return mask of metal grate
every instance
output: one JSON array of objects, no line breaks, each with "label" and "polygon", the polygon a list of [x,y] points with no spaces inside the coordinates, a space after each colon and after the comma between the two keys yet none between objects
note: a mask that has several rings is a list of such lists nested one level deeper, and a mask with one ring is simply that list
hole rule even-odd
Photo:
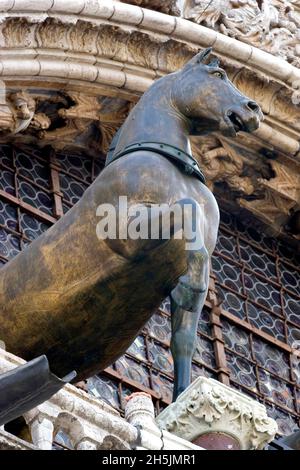
[{"label": "metal grate", "polygon": [[300,381],[299,369],[300,363],[299,351],[300,341],[300,257],[290,249],[273,239],[265,237],[251,228],[246,227],[228,213],[222,212],[220,236],[213,260],[216,287],[218,295],[224,299],[220,313],[221,318],[227,363],[230,370],[230,379],[231,385],[255,397],[267,406],[269,414],[276,419],[282,434],[289,434],[299,426],[300,403],[299,399]]}]

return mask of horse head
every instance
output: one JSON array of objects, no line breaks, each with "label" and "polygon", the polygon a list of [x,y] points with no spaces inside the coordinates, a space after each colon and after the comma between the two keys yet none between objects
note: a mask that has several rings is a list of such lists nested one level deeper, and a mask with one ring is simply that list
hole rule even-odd
[{"label": "horse head", "polygon": [[190,122],[191,135],[198,135],[213,131],[220,131],[225,135],[233,137],[240,131],[251,132],[258,128],[260,122],[264,117],[258,104],[241,93],[232,83],[227,76],[226,72],[221,68],[218,59],[213,59],[209,64],[208,59],[212,49],[208,48],[195,56],[177,73],[172,92],[172,98],[173,102],[180,112]]}]

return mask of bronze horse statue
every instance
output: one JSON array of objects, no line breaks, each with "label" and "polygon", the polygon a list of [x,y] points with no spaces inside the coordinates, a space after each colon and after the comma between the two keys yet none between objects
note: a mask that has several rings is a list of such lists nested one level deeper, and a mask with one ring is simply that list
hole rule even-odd
[{"label": "bronze horse statue", "polygon": [[[174,359],[174,400],[189,384],[198,321],[208,289],[209,261],[215,246],[219,221],[218,207],[212,192],[205,186],[201,171],[191,155],[189,135],[200,135],[216,131],[234,137],[238,131],[251,132],[257,128],[262,117],[259,106],[234,87],[216,60],[206,63],[211,50],[207,49],[198,54],[180,70],[156,81],[143,96],[129,115],[114,141],[106,167],[84,194],[80,201],[52,227],[0,270],[0,339],[4,341],[8,351],[29,360],[42,354],[46,355],[52,371],[61,377],[76,369],[78,380],[91,376],[109,366],[125,352],[156,309],[167,296],[171,295],[172,333],[171,348]],[[197,249],[186,250],[185,240],[173,237],[169,239],[98,239],[96,229],[99,219],[96,214],[98,206],[109,203],[118,210],[120,198],[127,195],[128,207],[141,203],[149,207],[164,203],[170,206],[178,202],[183,208],[190,202],[197,217],[192,220],[201,242]]]}]

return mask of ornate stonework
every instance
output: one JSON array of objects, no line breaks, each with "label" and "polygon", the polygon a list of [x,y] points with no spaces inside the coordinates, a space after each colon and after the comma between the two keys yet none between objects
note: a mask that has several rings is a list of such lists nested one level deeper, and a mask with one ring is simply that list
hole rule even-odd
[{"label": "ornate stonework", "polygon": [[28,93],[21,91],[8,92],[8,91],[4,82],[0,80],[0,95],[1,99],[0,104],[0,131],[8,134],[17,134],[27,129],[33,121],[34,116],[36,116],[35,125],[37,126],[39,120],[42,127],[43,118],[36,112],[35,101]]},{"label": "ornate stonework", "polygon": [[208,184],[211,190],[215,191],[217,183],[225,182],[233,193],[242,197],[260,197],[263,193],[262,188],[259,182],[263,175],[267,182],[275,176],[270,163],[256,152],[251,150],[243,145],[241,141],[235,141],[227,139],[219,135],[200,138],[194,138],[192,144],[193,153],[196,157],[204,171],[208,180]]},{"label": "ornate stonework", "polygon": [[226,139],[221,136],[217,135],[204,138],[193,139],[193,152],[203,169],[208,181],[208,185],[220,199],[224,198],[224,192],[231,195],[229,199],[234,200],[243,208],[256,215],[265,225],[270,236],[278,236],[281,227],[288,232],[293,231],[291,227],[287,226],[288,222],[298,210],[300,198],[300,166],[298,162],[286,156],[273,153],[259,147],[256,142],[252,140],[252,145],[245,145],[244,137],[234,140]]},{"label": "ornate stonework", "polygon": [[[208,4],[206,0],[185,2],[185,14],[201,25],[145,8],[171,7],[176,2],[135,1],[136,5],[115,1],[104,1],[73,0],[72,7],[61,0],[54,3],[22,3],[22,11],[18,11],[18,2],[6,2],[0,13],[0,77],[6,89],[5,93],[0,91],[0,139],[53,146],[58,149],[86,152],[94,155],[105,154],[114,133],[124,120],[131,107],[154,80],[181,67],[198,49],[211,45],[234,84],[245,94],[259,102],[266,119],[252,137],[241,134],[236,141],[226,140],[216,134],[211,140],[193,140],[193,150],[207,176],[208,183],[220,197],[226,197],[233,210],[242,209],[270,227],[273,235],[287,236],[292,241],[300,238],[297,222],[293,223],[300,209],[297,170],[300,160],[300,110],[299,106],[300,70],[286,61],[255,48],[252,44],[260,46],[261,39],[257,39],[246,42],[239,37],[246,23],[238,20],[246,15],[253,19],[252,8],[257,12],[257,29],[262,25],[267,11],[276,11],[281,8],[277,27],[289,31],[298,16],[298,2],[292,2],[294,11],[278,0],[271,3],[248,0],[239,2],[215,0]],[[274,33],[273,19],[268,26],[264,34]],[[280,57],[284,58],[285,48],[280,46]],[[233,22],[235,26],[234,35],[229,32]],[[198,11],[205,5],[204,16]],[[283,13],[290,23],[284,24]]]},{"label": "ornate stonework", "polygon": [[[72,447],[76,450],[107,450],[111,449],[118,450],[144,450],[148,449],[155,450],[163,449],[176,450],[198,450],[200,448],[167,432],[162,433],[155,422],[154,417],[154,409],[151,397],[144,394],[133,394],[125,409],[126,419],[122,418],[119,413],[100,399],[95,399],[83,391],[73,386],[68,384],[49,400],[28,412],[23,416],[29,431],[26,436],[29,441],[18,438],[0,428],[0,450],[4,449],[23,450],[27,449],[34,450],[51,450],[56,435],[59,431],[64,433],[68,438]],[[12,369],[26,362],[0,348],[0,374]]]},{"label": "ornate stonework", "polygon": [[84,152],[97,156],[101,154],[106,154],[113,135],[123,122],[132,104],[128,101],[120,98],[112,98],[104,96],[95,96],[77,92],[55,92],[41,89],[33,91],[12,92],[7,94],[7,102],[0,104],[0,126],[1,132],[0,141],[20,141],[42,145],[50,145],[57,150],[67,150],[79,153]]},{"label": "ornate stonework", "polygon": [[300,66],[300,48],[299,44],[300,32],[300,4],[298,0],[291,1],[281,0],[191,0],[186,0],[185,4],[184,17],[191,20],[217,30],[224,34],[257,47],[275,55],[279,56],[298,67]]},{"label": "ornate stonework", "polygon": [[239,445],[242,450],[263,449],[274,437],[277,431],[277,426],[275,421],[267,416],[265,407],[254,400],[229,387],[214,380],[199,376],[178,398],[176,402],[170,405],[160,414],[156,420],[161,429],[165,429],[178,436],[193,442],[200,436],[209,435],[213,433],[221,433],[232,437]]}]

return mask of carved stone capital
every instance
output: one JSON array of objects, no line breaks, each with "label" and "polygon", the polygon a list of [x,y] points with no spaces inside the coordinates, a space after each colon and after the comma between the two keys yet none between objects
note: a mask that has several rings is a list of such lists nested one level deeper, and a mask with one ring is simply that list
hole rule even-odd
[{"label": "carved stone capital", "polygon": [[231,441],[225,448],[229,449],[233,447],[243,449],[263,449],[274,437],[277,431],[277,425],[275,421],[267,416],[265,407],[251,398],[217,381],[203,377],[198,377],[178,398],[176,402],[171,404],[158,416],[156,420],[161,429],[165,429],[173,434],[202,446],[210,440],[215,443],[225,442]]}]

